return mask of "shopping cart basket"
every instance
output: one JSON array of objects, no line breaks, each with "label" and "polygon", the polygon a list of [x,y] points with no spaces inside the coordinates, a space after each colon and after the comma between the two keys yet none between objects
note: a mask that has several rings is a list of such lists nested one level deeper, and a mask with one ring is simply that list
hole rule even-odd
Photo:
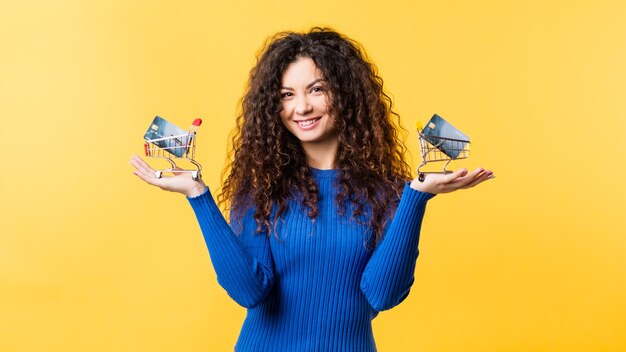
[{"label": "shopping cart basket", "polygon": [[[439,115],[434,115],[427,125],[427,134],[420,123],[416,122],[415,126],[417,130],[420,144],[422,163],[417,167],[418,179],[422,183],[425,179],[425,172],[420,170],[429,162],[445,162],[442,171],[433,173],[452,173],[445,168],[452,160],[468,158],[470,142],[469,138],[446,122]],[[439,124],[446,124],[444,130],[435,127],[434,119]],[[458,138],[450,138],[451,135]]]},{"label": "shopping cart basket", "polygon": [[[195,119],[192,124],[188,132],[184,134],[175,135],[154,139],[147,139],[144,144],[145,156],[153,158],[161,158],[167,160],[172,168],[160,170],[155,170],[155,176],[161,179],[163,172],[172,173],[191,173],[193,180],[198,180],[201,176],[202,165],[195,160],[196,134],[196,130],[202,124],[202,119]],[[185,170],[178,167],[173,159],[185,159],[196,166],[196,170]]]}]

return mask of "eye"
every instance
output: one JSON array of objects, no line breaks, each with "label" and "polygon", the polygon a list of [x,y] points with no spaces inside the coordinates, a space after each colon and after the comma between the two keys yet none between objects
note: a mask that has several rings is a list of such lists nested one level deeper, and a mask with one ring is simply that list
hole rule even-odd
[{"label": "eye", "polygon": [[291,92],[282,92],[281,94],[281,98],[284,98],[282,99],[287,98],[293,96],[293,93]]},{"label": "eye", "polygon": [[318,93],[323,92],[325,91],[324,87],[320,86],[315,86],[311,88],[311,92],[314,93]]}]

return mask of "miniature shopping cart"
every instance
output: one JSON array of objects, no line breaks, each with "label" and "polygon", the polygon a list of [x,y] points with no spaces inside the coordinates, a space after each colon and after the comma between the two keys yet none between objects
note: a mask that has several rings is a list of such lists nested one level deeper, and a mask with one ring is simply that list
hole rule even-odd
[{"label": "miniature shopping cart", "polygon": [[[198,180],[201,176],[202,165],[195,160],[196,134],[196,130],[202,124],[202,119],[195,119],[192,124],[188,132],[154,139],[146,139],[144,146],[145,154],[148,157],[166,159],[172,168],[160,170],[155,170],[155,176],[161,179],[163,172],[174,173],[191,173],[193,180]],[[178,167],[173,159],[185,159],[196,166],[196,170],[185,170]]]},{"label": "miniature shopping cart", "polygon": [[416,122],[416,130],[417,128],[420,144],[422,163],[417,167],[418,179],[422,183],[425,179],[425,173],[420,169],[430,162],[445,162],[442,171],[437,173],[451,173],[445,168],[452,160],[469,158],[469,151],[470,141],[468,137],[444,120],[439,116],[436,113],[427,124],[424,129],[419,122]]}]

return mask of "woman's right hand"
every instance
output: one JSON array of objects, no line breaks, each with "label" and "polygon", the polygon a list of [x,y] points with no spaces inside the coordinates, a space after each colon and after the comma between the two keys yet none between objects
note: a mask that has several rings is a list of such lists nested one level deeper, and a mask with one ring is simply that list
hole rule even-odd
[{"label": "woman's right hand", "polygon": [[164,190],[181,193],[189,197],[195,197],[204,193],[206,186],[200,177],[197,181],[192,179],[191,173],[178,173],[174,172],[174,176],[163,176],[157,179],[155,170],[148,165],[143,159],[136,155],[133,155],[130,162],[135,168],[133,174],[137,176],[150,185],[156,186]]}]

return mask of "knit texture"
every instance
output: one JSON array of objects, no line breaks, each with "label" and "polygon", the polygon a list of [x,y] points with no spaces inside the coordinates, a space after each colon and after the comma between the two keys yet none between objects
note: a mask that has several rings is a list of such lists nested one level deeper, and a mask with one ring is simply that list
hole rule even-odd
[{"label": "knit texture", "polygon": [[255,233],[256,225],[251,208],[240,223],[236,222],[231,226],[225,221],[208,189],[203,195],[188,199],[198,219],[219,283],[236,302],[248,310],[235,349],[240,352],[255,351],[376,351],[371,322],[378,312],[394,307],[406,298],[413,282],[421,225],[427,201],[435,195],[417,191],[405,186],[394,217],[385,228],[384,236],[373,251],[366,246],[371,239],[367,226],[353,220],[349,210],[346,215],[338,215],[335,203],[337,170],[311,170],[319,188],[319,214],[314,222],[308,218],[298,199],[290,200],[282,221],[276,225],[277,234]]}]

